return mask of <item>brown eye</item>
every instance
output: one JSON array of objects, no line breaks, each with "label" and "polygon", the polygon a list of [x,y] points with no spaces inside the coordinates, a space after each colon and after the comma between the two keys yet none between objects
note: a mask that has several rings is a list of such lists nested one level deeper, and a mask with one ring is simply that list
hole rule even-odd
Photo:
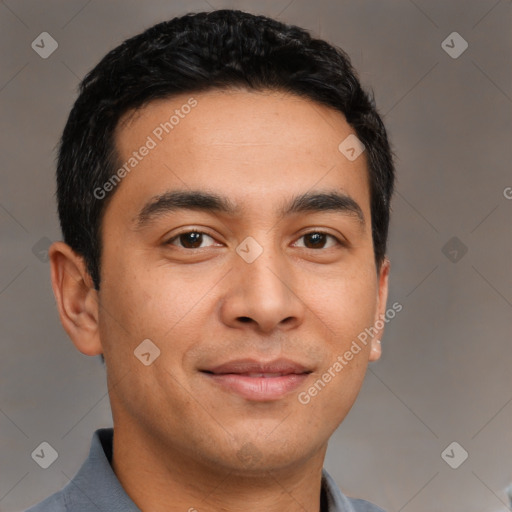
[{"label": "brown eye", "polygon": [[185,232],[178,235],[169,240],[166,244],[173,245],[177,245],[183,248],[188,249],[194,249],[201,248],[201,244],[205,241],[205,237],[214,240],[208,234],[196,231],[188,231],[190,232]]},{"label": "brown eye", "polygon": [[[326,239],[326,235],[322,233],[311,233],[309,234],[304,236],[306,243],[305,245],[309,248],[321,248],[324,246]],[[309,243],[310,245],[307,244]]]},{"label": "brown eye", "polygon": [[[336,245],[342,245],[337,238],[330,234],[319,231],[316,231],[305,234],[300,238],[305,240],[304,247],[311,249],[322,249],[332,247]],[[329,239],[334,240],[334,244],[326,248],[325,245]]]}]

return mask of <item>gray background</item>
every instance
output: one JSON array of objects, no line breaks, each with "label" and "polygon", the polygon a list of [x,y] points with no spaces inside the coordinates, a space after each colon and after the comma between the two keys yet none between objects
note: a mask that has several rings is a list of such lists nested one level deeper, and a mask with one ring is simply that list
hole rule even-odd
[{"label": "gray background", "polygon": [[[389,511],[436,511],[493,512],[509,510],[506,488],[512,481],[512,395],[510,341],[512,310],[512,199],[512,172],[511,2],[507,0],[455,1],[427,0],[366,1],[318,0],[242,1],[6,1],[0,3],[0,106],[1,110],[0,205],[0,319],[2,328],[0,370],[0,511],[20,511],[63,487],[78,469],[87,454],[94,429],[112,425],[104,369],[99,358],[90,358],[76,351],[60,325],[51,288],[45,249],[49,242],[60,238],[54,195],[55,147],[76,94],[77,81],[110,49],[152,24],[185,12],[235,7],[300,25],[348,51],[365,87],[372,86],[397,156],[398,188],[394,198],[389,251],[392,266],[389,305],[398,300],[404,308],[386,327],[382,360],[371,365],[360,396],[350,415],[332,438],[325,465],[346,493],[371,500]],[[39,468],[30,455],[43,440],[56,448],[60,457],[47,469]],[[42,59],[30,45],[43,30],[50,33],[60,47],[47,59]],[[470,454],[458,469],[451,469],[440,454],[455,440]],[[440,45],[455,30],[470,44],[466,51],[454,60]],[[462,452],[457,447],[451,459],[458,461]],[[459,240],[442,250],[453,236]]]}]

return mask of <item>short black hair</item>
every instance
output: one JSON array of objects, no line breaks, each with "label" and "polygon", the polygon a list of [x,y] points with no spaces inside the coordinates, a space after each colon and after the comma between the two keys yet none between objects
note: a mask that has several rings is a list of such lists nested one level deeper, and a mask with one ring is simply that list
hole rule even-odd
[{"label": "short black hair", "polygon": [[100,270],[102,217],[115,189],[101,197],[96,193],[115,173],[120,164],[115,145],[115,131],[120,119],[125,113],[143,107],[153,100],[168,98],[179,94],[240,87],[256,91],[275,90],[293,94],[313,100],[343,113],[365,147],[368,161],[372,233],[376,265],[379,270],[385,256],[395,172],[392,153],[384,125],[375,107],[373,94],[364,91],[346,53],[322,40],[314,38],[304,29],[263,16],[240,11],[223,9],[210,12],[190,13],[155,25],[124,42],[109,52],[85,77],[79,86],[79,95],[70,113],[60,141],[57,168],[57,193],[59,217],[64,240],[83,259],[96,289],[100,288]]}]

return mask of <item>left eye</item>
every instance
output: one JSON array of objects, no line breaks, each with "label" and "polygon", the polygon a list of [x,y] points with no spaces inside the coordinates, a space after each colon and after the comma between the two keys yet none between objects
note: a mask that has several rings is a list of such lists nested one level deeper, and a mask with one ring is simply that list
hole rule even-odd
[{"label": "left eye", "polygon": [[305,245],[303,246],[309,249],[319,249],[326,248],[325,245],[327,239],[329,238],[333,241],[333,245],[330,246],[340,245],[340,241],[334,236],[324,232],[318,231],[307,233],[301,236],[298,240],[303,239],[307,240],[309,245]]}]

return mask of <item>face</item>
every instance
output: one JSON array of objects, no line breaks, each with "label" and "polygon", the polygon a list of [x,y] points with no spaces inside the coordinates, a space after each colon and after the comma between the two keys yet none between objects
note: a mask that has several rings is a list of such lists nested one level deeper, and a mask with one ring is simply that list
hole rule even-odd
[{"label": "face", "polygon": [[349,411],[360,388],[368,362],[380,356],[380,330],[356,351],[353,342],[384,313],[387,289],[387,261],[378,274],[372,244],[369,188],[365,152],[352,162],[337,147],[353,131],[342,114],[308,100],[277,92],[213,91],[156,101],[124,118],[117,129],[116,140],[121,165],[128,163],[103,216],[101,282],[98,298],[98,351],[105,354],[114,422],[175,453],[214,467],[249,471],[284,468],[324,453],[327,440]]}]

